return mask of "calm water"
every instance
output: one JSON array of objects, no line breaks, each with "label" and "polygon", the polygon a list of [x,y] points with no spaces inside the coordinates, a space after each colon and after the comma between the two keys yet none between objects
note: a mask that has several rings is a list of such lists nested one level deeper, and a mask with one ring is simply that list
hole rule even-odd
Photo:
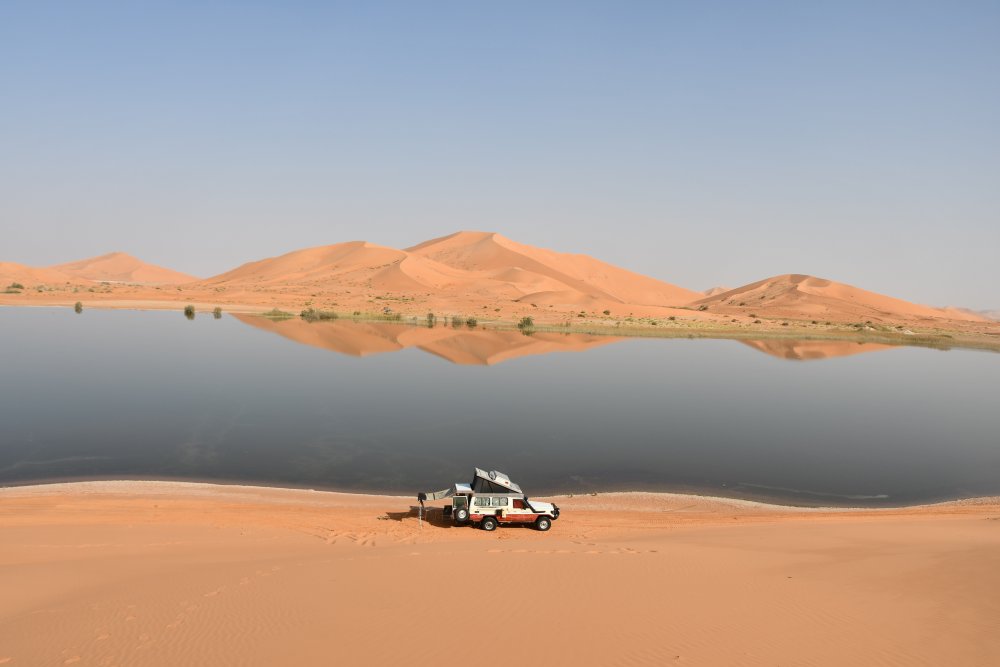
[{"label": "calm water", "polygon": [[[531,494],[631,489],[688,490],[740,497],[767,497],[795,503],[893,504],[1000,493],[1000,354],[901,348],[809,362],[789,362],[735,341],[631,339],[580,351],[518,357],[491,367],[458,365],[417,348],[359,358],[308,345],[229,317],[186,320],[181,313],[0,308],[0,485],[42,480],[140,478],[243,481],[288,486],[413,493],[468,479],[474,466],[504,470]],[[468,334],[462,345],[475,348],[477,334]]]}]

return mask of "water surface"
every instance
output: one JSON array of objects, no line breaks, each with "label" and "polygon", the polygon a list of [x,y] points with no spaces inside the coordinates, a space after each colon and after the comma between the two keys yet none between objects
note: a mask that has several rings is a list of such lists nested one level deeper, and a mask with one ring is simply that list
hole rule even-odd
[{"label": "water surface", "polygon": [[[316,488],[413,493],[468,479],[474,466],[505,470],[531,494],[637,489],[696,492],[809,504],[890,505],[1000,493],[1000,354],[985,352],[861,346],[837,348],[835,359],[788,361],[826,356],[817,342],[656,339],[601,339],[555,334],[528,338],[507,331],[508,343],[489,332],[334,322],[249,325],[233,317],[185,319],[181,313],[23,308],[0,308],[0,484],[20,484],[43,480],[137,478],[235,481]],[[383,340],[372,351],[370,337]]]}]

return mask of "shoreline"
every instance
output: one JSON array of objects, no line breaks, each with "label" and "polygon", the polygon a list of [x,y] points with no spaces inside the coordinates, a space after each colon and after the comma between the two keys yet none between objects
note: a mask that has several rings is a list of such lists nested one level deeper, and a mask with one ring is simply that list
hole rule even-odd
[{"label": "shoreline", "polygon": [[[693,319],[674,321],[645,318],[658,324],[636,321],[629,322],[608,318],[561,325],[539,321],[529,331],[522,330],[514,320],[498,319],[481,319],[472,331],[480,330],[509,332],[518,331],[526,335],[537,333],[554,333],[641,339],[698,339],[750,341],[759,340],[784,340],[871,343],[900,347],[912,347],[941,350],[962,349],[1000,353],[1000,322],[991,323],[998,331],[973,333],[947,328],[902,333],[882,325],[878,328],[860,329],[853,323],[841,322],[814,326],[807,320],[763,317],[764,321],[759,329],[748,329],[745,323],[732,326]],[[84,312],[88,309],[117,311],[126,310],[145,312],[173,311],[182,312],[188,301],[133,301],[100,300],[84,303]],[[337,313],[336,322],[383,323],[423,328],[428,325],[417,316],[408,313],[399,320],[368,312],[358,315]],[[277,318],[268,317],[267,313],[281,308],[241,304],[221,306],[223,314],[256,316],[277,322],[301,319],[290,305],[289,317]],[[41,302],[13,303],[0,297],[0,308],[73,308],[73,302]],[[196,312],[208,317],[215,305],[194,301]],[[445,315],[436,326],[450,327]],[[690,311],[693,316],[699,311]],[[320,325],[324,322],[310,322]]]},{"label": "shoreline", "polygon": [[[56,494],[105,495],[155,495],[169,491],[210,496],[230,493],[274,493],[292,496],[311,496],[315,499],[334,500],[347,498],[359,501],[392,501],[416,503],[416,494],[404,495],[296,487],[272,486],[259,484],[153,479],[108,479],[47,482],[12,485],[0,485],[0,497],[41,496]],[[564,501],[574,499],[596,503],[604,500],[655,499],[670,501],[684,501],[774,512],[805,513],[893,513],[988,505],[1000,505],[1000,496],[978,496],[914,504],[881,506],[823,505],[793,505],[742,498],[692,493],[626,490],[595,492],[538,495],[539,499]],[[428,503],[428,508],[438,506]]]}]

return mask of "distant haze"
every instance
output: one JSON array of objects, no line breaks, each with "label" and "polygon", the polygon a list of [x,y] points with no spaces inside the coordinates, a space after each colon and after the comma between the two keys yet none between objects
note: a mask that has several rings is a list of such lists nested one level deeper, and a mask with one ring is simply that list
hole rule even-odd
[{"label": "distant haze", "polygon": [[62,3],[13,1],[0,4],[0,260],[45,266],[119,250],[201,278],[292,249],[360,239],[399,248],[461,229],[494,230],[523,243],[585,254],[691,289],[742,285],[777,273],[809,273],[924,304],[1000,308],[1000,4],[990,2],[770,3],[211,3]]}]

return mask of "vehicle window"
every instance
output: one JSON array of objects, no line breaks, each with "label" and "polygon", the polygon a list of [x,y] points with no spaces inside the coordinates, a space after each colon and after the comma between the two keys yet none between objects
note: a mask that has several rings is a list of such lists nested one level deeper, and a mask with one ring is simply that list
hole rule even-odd
[{"label": "vehicle window", "polygon": [[467,507],[467,498],[463,497],[456,497],[454,500],[454,505],[457,507]]},{"label": "vehicle window", "polygon": [[508,502],[508,497],[493,497],[493,506],[507,506]]},{"label": "vehicle window", "polygon": [[487,497],[478,496],[474,498],[474,506],[490,506],[490,499],[491,498]]},{"label": "vehicle window", "polygon": [[514,509],[525,509],[525,505],[523,500],[519,499],[514,499],[512,505]]}]

